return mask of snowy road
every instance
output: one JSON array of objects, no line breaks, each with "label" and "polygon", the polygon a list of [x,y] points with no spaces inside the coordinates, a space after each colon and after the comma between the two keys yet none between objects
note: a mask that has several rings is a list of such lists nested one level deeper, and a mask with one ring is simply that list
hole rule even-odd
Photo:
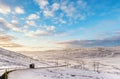
[{"label": "snowy road", "polygon": [[104,73],[99,73],[91,71],[85,71],[77,69],[69,68],[49,68],[51,69],[47,68],[49,69],[33,69],[19,70],[14,71],[8,74],[8,79],[120,79],[120,75],[116,74]]}]

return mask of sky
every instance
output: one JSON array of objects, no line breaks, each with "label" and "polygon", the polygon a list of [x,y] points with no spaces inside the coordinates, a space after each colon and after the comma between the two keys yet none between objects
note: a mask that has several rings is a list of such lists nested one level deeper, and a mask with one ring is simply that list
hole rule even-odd
[{"label": "sky", "polygon": [[119,6],[120,0],[0,0],[0,47],[16,51],[35,51],[54,50],[66,48],[72,48],[91,47],[99,47],[120,46],[120,4]]}]

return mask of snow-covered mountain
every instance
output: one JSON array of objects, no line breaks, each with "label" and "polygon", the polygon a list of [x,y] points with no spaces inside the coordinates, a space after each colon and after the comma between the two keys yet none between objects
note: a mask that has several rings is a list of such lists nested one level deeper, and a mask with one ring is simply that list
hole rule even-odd
[{"label": "snow-covered mountain", "polygon": [[44,63],[39,61],[24,55],[22,55],[22,54],[11,51],[1,48],[0,49],[0,68],[5,67],[28,67],[30,63],[34,63],[40,66],[42,66],[46,64]]}]

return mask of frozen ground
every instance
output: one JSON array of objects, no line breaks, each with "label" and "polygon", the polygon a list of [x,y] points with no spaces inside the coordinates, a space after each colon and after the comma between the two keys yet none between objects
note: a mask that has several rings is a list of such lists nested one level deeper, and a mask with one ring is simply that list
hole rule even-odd
[{"label": "frozen ground", "polygon": [[106,73],[99,73],[91,71],[79,70],[80,69],[66,68],[57,68],[52,69],[34,69],[24,70],[20,70],[12,72],[8,75],[8,79],[120,79],[120,75],[116,74]]},{"label": "frozen ground", "polygon": [[[12,72],[8,75],[8,79],[120,79],[120,49],[119,47],[116,47],[112,48],[101,48],[83,49],[68,49],[56,51],[52,51],[40,52],[39,51],[35,52],[19,52],[25,55],[29,56],[35,59],[39,60],[39,65],[38,64],[38,62],[34,62],[36,60],[31,60],[31,62],[33,62],[38,65],[42,66],[48,66],[50,67],[63,65],[67,65],[67,66],[59,68],[60,67],[56,68],[38,69],[31,69],[23,70],[19,70]],[[24,56],[22,55],[18,55],[18,58],[22,56],[21,60],[18,61],[16,60],[16,63],[18,63],[22,60],[24,60]],[[28,65],[25,63],[30,63],[29,60],[25,60],[28,62],[22,62],[22,64]],[[16,64],[13,64],[13,68],[17,67]],[[7,67],[10,64],[9,61]],[[16,59],[14,59],[14,57],[11,61]],[[1,66],[0,68],[2,69]],[[13,52],[12,54],[14,54]],[[2,67],[4,67],[3,65]],[[2,71],[4,71],[3,69]]]},{"label": "frozen ground", "polygon": [[99,63],[99,71],[106,72],[116,73],[120,73],[120,47],[108,47],[104,48],[100,47],[102,48],[86,48],[76,49],[72,49],[56,50],[51,51],[39,52],[40,51],[32,52],[24,52],[26,53],[22,52],[25,54],[36,59],[40,59],[38,60],[43,61],[49,63],[49,65],[58,65],[69,64],[70,69],[72,66],[72,68],[81,69],[81,66],[84,66],[84,69],[89,70],[94,70],[93,64],[94,65],[95,63]]}]

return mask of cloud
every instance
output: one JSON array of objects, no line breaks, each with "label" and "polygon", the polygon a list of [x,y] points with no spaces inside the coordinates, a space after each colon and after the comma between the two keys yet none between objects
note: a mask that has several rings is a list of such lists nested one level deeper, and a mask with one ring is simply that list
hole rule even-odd
[{"label": "cloud", "polygon": [[79,6],[80,7],[86,9],[87,3],[82,0],[78,0],[77,3]]},{"label": "cloud", "polygon": [[21,47],[23,46],[15,43],[8,42],[10,43],[3,43],[1,44],[0,42],[0,47],[3,47],[12,48],[15,47],[13,48],[17,47]]},{"label": "cloud", "polygon": [[4,19],[0,17],[0,26],[4,31],[11,30],[15,31],[16,32],[21,32],[22,30],[14,25],[15,24],[12,24],[8,22]]},{"label": "cloud", "polygon": [[0,3],[0,13],[3,14],[9,14],[11,12],[11,8],[8,6],[4,4]]},{"label": "cloud", "polygon": [[33,20],[41,18],[36,14],[31,14],[26,18],[29,20]]},{"label": "cloud", "polygon": [[8,35],[0,34],[0,41],[4,42],[6,41],[10,41],[15,38],[13,37]]},{"label": "cloud", "polygon": [[35,30],[31,29],[32,28],[28,26],[36,26],[36,25],[35,21],[30,20],[29,22],[29,20],[25,22],[27,23],[23,25],[25,26],[24,27],[20,27],[20,25],[19,25],[17,20],[12,20],[10,23],[5,20],[6,19],[0,18],[0,33],[6,31],[4,32],[8,32],[10,30],[14,32],[18,32],[24,34],[26,36],[32,37],[47,36],[54,34],[55,30],[56,30],[55,26],[46,26],[48,25],[44,26],[41,26],[41,28],[36,27]]},{"label": "cloud", "polygon": [[43,9],[49,4],[47,0],[35,0],[38,5],[39,5],[41,9]]},{"label": "cloud", "polygon": [[56,29],[55,26],[49,26],[51,27],[47,27],[46,30],[49,31],[54,31]]},{"label": "cloud", "polygon": [[75,6],[71,4],[68,5],[63,3],[61,6],[61,10],[66,13],[66,15],[71,17],[72,15],[73,17],[74,13],[76,10]]},{"label": "cloud", "polygon": [[55,11],[59,9],[60,8],[60,4],[56,3],[53,3],[52,6],[52,11]]},{"label": "cloud", "polygon": [[52,17],[56,14],[55,13],[59,8],[60,4],[56,3],[53,3],[51,6],[51,8],[48,7],[44,9],[43,14],[45,17]]},{"label": "cloud", "polygon": [[[64,25],[64,24],[68,25],[72,25],[73,23],[77,23],[81,20],[85,20],[86,18],[92,14],[92,11],[88,10],[90,9],[90,5],[88,5],[87,1],[83,0],[78,0],[74,1],[68,0],[51,0],[53,1],[45,0],[34,0],[37,5],[39,6],[40,12],[41,15],[44,16],[45,20],[50,20],[55,24]],[[54,18],[59,18],[59,22],[58,19],[56,22]]]},{"label": "cloud", "polygon": [[3,34],[0,34],[0,47],[11,47],[9,48],[14,47],[22,47],[22,45],[12,42],[12,40],[16,39],[12,36]]},{"label": "cloud", "polygon": [[54,24],[60,24],[58,25],[62,24],[66,24],[67,22],[67,21],[60,17],[58,18],[54,18]]},{"label": "cloud", "polygon": [[44,16],[47,17],[53,17],[54,15],[53,11],[51,11],[47,9],[43,11]]},{"label": "cloud", "polygon": [[[2,28],[0,28],[0,33],[5,33],[5,30]],[[1,27],[1,26],[0,25],[0,27]]]},{"label": "cloud", "polygon": [[89,40],[75,40],[63,42],[57,43],[63,45],[64,45],[68,47],[97,47],[101,46],[99,47],[104,46],[102,47],[107,46],[120,46],[120,36],[116,36],[112,37],[103,39]]},{"label": "cloud", "polygon": [[55,3],[50,6],[48,0],[35,0],[35,2],[39,5],[39,9],[40,8],[42,12],[45,17],[53,17],[54,15],[54,11],[58,10],[59,6],[59,4]]},{"label": "cloud", "polygon": [[26,36],[33,37],[46,36],[48,36],[54,33],[55,31],[55,26],[43,26],[46,27],[42,29],[38,29],[34,31],[28,31],[24,34],[26,34]]},{"label": "cloud", "polygon": [[20,14],[24,14],[25,13],[23,9],[20,7],[15,7],[15,13]]},{"label": "cloud", "polygon": [[36,25],[35,21],[26,21],[26,24],[29,26],[36,26]]},{"label": "cloud", "polygon": [[11,23],[15,25],[19,24],[20,23],[16,20],[12,20]]},{"label": "cloud", "polygon": [[35,31],[28,31],[30,32],[26,33],[26,36],[33,37],[42,36],[46,36],[50,34],[46,31],[40,30],[39,29]]}]

